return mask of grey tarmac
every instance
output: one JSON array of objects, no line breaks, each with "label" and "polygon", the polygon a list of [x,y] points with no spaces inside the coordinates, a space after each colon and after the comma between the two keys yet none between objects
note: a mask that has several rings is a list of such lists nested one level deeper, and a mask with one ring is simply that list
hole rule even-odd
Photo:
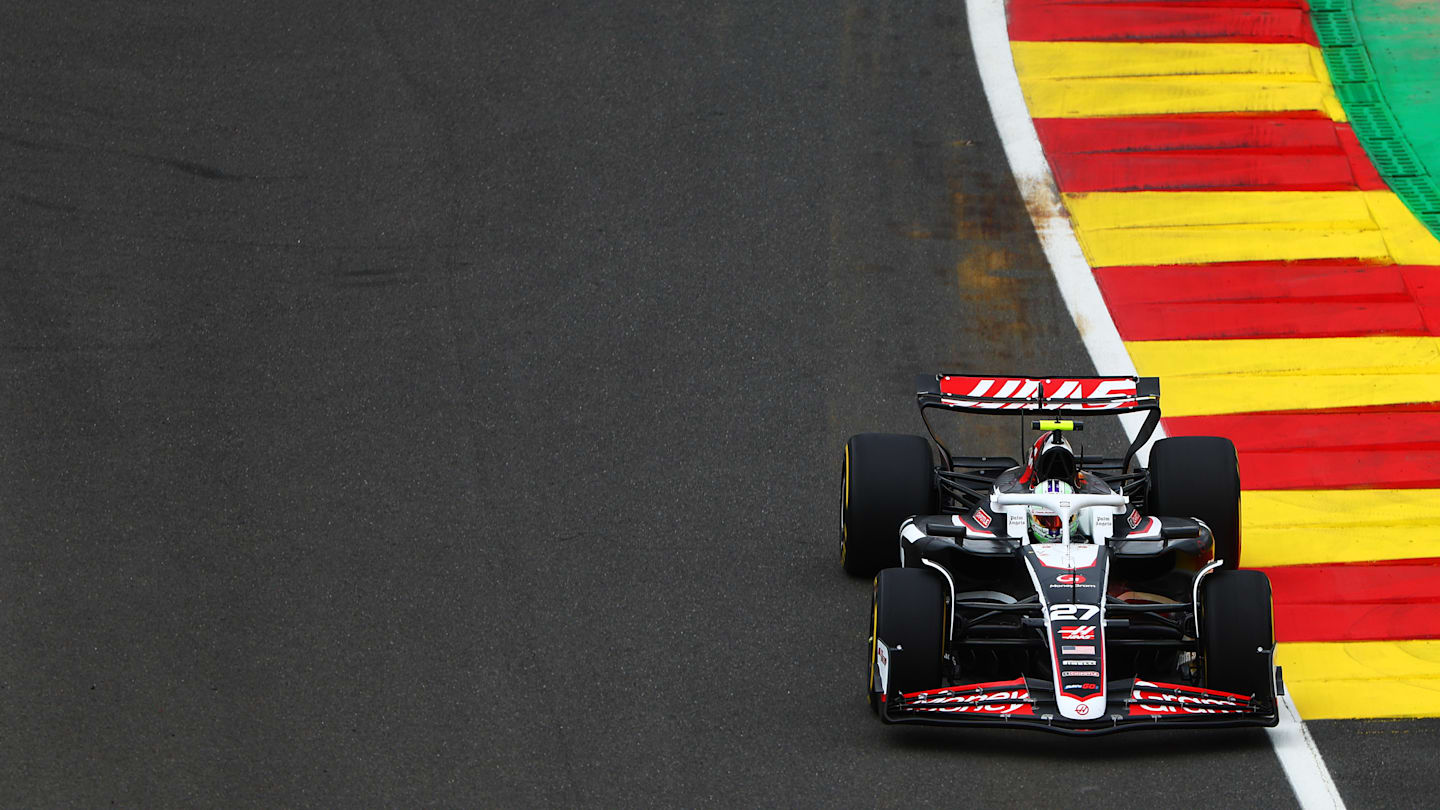
[{"label": "grey tarmac", "polygon": [[[102,3],[62,0],[0,11],[0,222],[0,375],[0,752],[0,806],[984,806],[1111,806],[1286,807],[1294,802],[1263,733],[1153,734],[1083,742],[1031,735],[881,728],[863,706],[869,584],[842,575],[835,542],[839,451],[850,432],[920,430],[910,393],[914,373],[941,370],[1088,373],[1089,365],[1027,222],[979,88],[958,3],[634,3],[284,2]],[[1013,451],[1016,430],[977,425],[968,447]],[[1345,757],[1366,739],[1337,724],[1317,735]],[[1118,443],[1116,429],[1087,431],[1087,441]]]}]

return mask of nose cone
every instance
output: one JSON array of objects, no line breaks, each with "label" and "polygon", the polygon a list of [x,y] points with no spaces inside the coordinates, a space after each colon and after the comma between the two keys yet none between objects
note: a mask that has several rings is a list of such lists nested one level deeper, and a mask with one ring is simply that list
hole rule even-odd
[{"label": "nose cone", "polygon": [[[1061,693],[1057,693],[1057,701],[1059,710],[1062,716],[1068,719],[1081,720],[1089,720],[1103,716],[1106,709],[1106,696],[1103,690],[1099,693],[1083,700]],[[1057,682],[1057,690],[1061,687]]]}]

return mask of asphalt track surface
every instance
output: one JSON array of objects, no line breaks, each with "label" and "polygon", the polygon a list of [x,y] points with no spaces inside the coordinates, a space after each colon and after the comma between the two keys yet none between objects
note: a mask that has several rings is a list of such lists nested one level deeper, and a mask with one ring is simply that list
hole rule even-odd
[{"label": "asphalt track surface", "polygon": [[[1065,806],[1154,805],[1286,807],[1294,801],[1263,732],[1125,735],[1085,743],[1039,735],[883,728],[863,706],[869,585],[839,572],[835,533],[839,448],[858,430],[917,431],[911,377],[934,370],[1086,373],[1089,364],[1029,227],[980,91],[958,4],[618,4],[514,9],[435,1],[395,3],[57,3],[0,13],[0,263],[0,461],[0,806],[823,806],[1028,805],[1045,795]],[[975,426],[977,451],[1013,450],[1014,424]],[[1336,746],[1357,745],[1349,726],[1328,723]],[[1415,749],[1398,743],[1389,767],[1404,772]],[[1115,429],[1086,432],[1093,443],[1120,441]]]}]

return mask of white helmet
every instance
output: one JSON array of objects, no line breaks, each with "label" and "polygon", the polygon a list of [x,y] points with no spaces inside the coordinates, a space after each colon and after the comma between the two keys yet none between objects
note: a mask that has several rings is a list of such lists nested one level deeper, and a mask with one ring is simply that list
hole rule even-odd
[{"label": "white helmet", "polygon": [[[1027,509],[1030,531],[1035,542],[1044,543],[1061,542],[1064,537],[1060,515],[1047,507],[1032,506]],[[1033,492],[1037,494],[1062,495],[1071,495],[1075,492],[1068,483],[1058,480],[1045,480],[1034,486]],[[1078,510],[1070,517],[1070,536],[1074,540],[1078,526]]]}]

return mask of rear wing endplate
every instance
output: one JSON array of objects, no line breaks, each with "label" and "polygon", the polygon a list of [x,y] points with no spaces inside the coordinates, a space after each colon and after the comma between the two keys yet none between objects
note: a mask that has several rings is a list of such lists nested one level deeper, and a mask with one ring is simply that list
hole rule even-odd
[{"label": "rear wing endplate", "polygon": [[1135,376],[1113,377],[1098,376],[1035,378],[998,375],[932,374],[917,376],[917,400],[928,431],[950,466],[950,452],[936,435],[925,413],[929,409],[979,414],[1034,416],[1071,416],[1084,413],[1119,414],[1147,411],[1146,420],[1127,450],[1122,464],[1126,470],[1137,452],[1151,437],[1160,419],[1160,378]]}]

